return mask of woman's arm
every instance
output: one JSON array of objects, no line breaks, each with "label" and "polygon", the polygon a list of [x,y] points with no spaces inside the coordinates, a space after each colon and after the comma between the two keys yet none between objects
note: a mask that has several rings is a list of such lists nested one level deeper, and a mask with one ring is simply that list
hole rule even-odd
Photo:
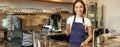
[{"label": "woman's arm", "polygon": [[92,34],[92,26],[88,26],[87,28],[88,32],[88,37],[85,41],[86,43],[87,41],[87,43],[91,41],[93,35]]},{"label": "woman's arm", "polygon": [[81,46],[84,47],[86,47],[88,43],[89,43],[92,38],[93,34],[92,36],[92,26],[88,26],[87,28],[88,32],[88,38],[83,42],[82,42]]},{"label": "woman's arm", "polygon": [[65,33],[68,37],[70,34],[70,24],[67,24],[66,26]]}]

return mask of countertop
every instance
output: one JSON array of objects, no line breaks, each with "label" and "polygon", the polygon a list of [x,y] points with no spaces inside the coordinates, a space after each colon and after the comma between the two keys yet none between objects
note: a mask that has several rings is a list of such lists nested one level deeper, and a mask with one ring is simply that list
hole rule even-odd
[{"label": "countertop", "polygon": [[[97,44],[95,47],[120,47],[120,35],[115,35],[117,36],[114,36],[110,38],[107,39],[109,40],[104,41],[104,43]],[[56,44],[59,43],[59,45],[52,45],[52,47],[63,47],[61,46],[65,47],[63,46],[69,47],[73,44],[70,44],[66,42],[59,41],[57,42],[56,43]],[[90,43],[86,46],[88,47],[92,47],[92,43]],[[55,43],[55,42],[54,41],[54,43]]]},{"label": "countertop", "polygon": [[[120,35],[115,35],[117,36],[113,36],[116,38],[109,39],[105,41],[103,42],[105,43],[98,44],[94,47],[120,47]],[[49,46],[52,47],[65,47],[63,46],[68,47],[70,47],[71,43],[70,45],[69,43],[64,41],[59,41],[53,40],[51,41],[50,39],[49,44]],[[65,33],[61,32],[63,33],[51,33],[46,35],[51,36],[56,36],[59,35],[57,36],[61,35],[65,35]],[[92,47],[92,43],[90,43],[89,42],[88,47]]]},{"label": "countertop", "polygon": [[[65,41],[49,40],[49,45],[46,46],[44,47],[76,47],[78,45],[70,44],[68,42],[65,42]],[[92,45],[90,44],[87,45],[87,47],[91,47]],[[43,41],[44,43],[46,45],[46,42],[45,41]],[[41,41],[41,40],[38,40]],[[78,46],[79,46],[79,45]]]},{"label": "countertop", "polygon": [[105,42],[103,47],[120,47],[120,35],[116,35],[116,36],[113,37],[115,38],[109,39]]},{"label": "countertop", "polygon": [[120,47],[120,35],[116,35],[116,36],[109,37],[107,40],[102,43],[96,44],[96,46],[94,47]]}]

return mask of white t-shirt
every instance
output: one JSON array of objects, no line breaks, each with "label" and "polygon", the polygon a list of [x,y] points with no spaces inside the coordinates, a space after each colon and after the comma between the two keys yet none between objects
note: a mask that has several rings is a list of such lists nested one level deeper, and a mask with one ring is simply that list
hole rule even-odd
[{"label": "white t-shirt", "polygon": [[[85,17],[84,18],[84,25],[85,27],[90,26],[92,26],[90,19],[89,19]],[[67,19],[67,24],[70,24],[70,29],[71,29],[74,18],[74,16],[72,16]],[[82,23],[83,23],[83,21],[82,17],[78,17],[76,16],[75,22]],[[70,30],[70,32],[71,32],[71,31]]]}]

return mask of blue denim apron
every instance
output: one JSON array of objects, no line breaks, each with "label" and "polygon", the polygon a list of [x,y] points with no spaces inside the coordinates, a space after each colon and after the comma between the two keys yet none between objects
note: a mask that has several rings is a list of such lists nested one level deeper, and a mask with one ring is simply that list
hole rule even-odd
[{"label": "blue denim apron", "polygon": [[[71,47],[80,47],[80,44],[84,41],[85,41],[86,38],[85,37],[86,34],[83,23],[81,23],[75,22],[76,16],[74,16],[73,24],[72,24],[70,37],[69,44],[70,42]],[[84,17],[82,20],[84,21]]]}]

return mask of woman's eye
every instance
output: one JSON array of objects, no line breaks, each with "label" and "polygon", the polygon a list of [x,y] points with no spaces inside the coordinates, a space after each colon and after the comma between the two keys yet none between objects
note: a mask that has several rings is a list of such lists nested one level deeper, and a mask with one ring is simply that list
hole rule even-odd
[{"label": "woman's eye", "polygon": [[77,8],[79,7],[74,7]]},{"label": "woman's eye", "polygon": [[76,9],[79,8],[84,8],[81,6],[77,7],[75,7]]},{"label": "woman's eye", "polygon": [[80,8],[83,8],[81,5]]}]

